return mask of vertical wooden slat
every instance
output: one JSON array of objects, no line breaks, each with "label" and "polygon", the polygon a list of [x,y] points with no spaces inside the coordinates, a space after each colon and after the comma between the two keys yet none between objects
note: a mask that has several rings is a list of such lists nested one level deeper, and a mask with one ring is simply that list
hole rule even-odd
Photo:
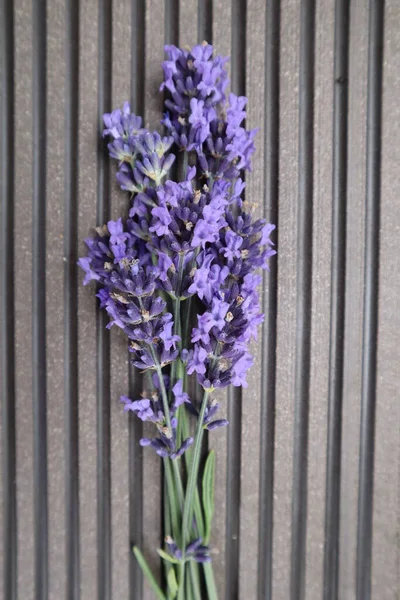
[{"label": "vertical wooden slat", "polygon": [[[33,458],[32,454],[33,442],[32,413],[32,355],[31,351],[32,319],[31,309],[32,279],[31,273],[32,265],[32,130],[32,5],[24,0],[16,0],[15,5],[15,148],[15,197],[17,201],[15,205],[14,236],[15,270],[18,274],[15,283],[15,341],[16,363],[16,387],[17,493],[18,536],[17,575],[18,596],[34,597],[34,549],[33,526]],[[23,228],[18,227],[20,223],[24,224]]]},{"label": "vertical wooden slat", "polygon": [[[270,262],[270,271],[264,275],[263,292],[263,310],[265,317],[262,334],[261,380],[260,441],[259,539],[258,560],[258,598],[272,599],[272,560],[273,542],[274,462],[276,391],[277,293],[278,256]],[[277,245],[279,233],[278,212],[279,188],[279,154],[280,150],[279,129],[279,75],[280,53],[280,4],[278,0],[271,0],[267,3],[265,27],[266,34],[265,47],[265,64],[264,81],[265,97],[264,154],[264,214],[267,221],[274,223],[278,228],[274,236],[274,241]]]},{"label": "vertical wooden slat", "polygon": [[[97,556],[98,596],[99,600],[111,600],[111,471],[110,448],[111,438],[110,419],[110,337],[106,325],[109,319],[104,310],[97,306],[96,322],[97,350],[97,473]],[[101,140],[101,136],[103,128],[103,114],[111,109],[112,25],[112,7],[111,0],[103,0],[99,3],[98,24],[98,93],[97,112],[99,149],[98,156],[97,181],[97,223],[100,225],[108,221],[110,210],[109,186],[110,182],[110,162],[107,150]]]},{"label": "vertical wooden slat", "polygon": [[46,96],[46,54],[47,50],[46,23],[46,0],[34,0],[32,8],[32,140],[33,147],[32,178],[32,360],[34,368],[32,374],[34,480],[34,526],[35,568],[35,593],[37,597],[46,600],[48,596],[48,496],[47,449],[47,397],[46,374],[46,247],[46,139],[47,135]]},{"label": "vertical wooden slat", "polygon": [[[159,0],[146,3],[145,28],[147,33],[145,39],[145,49],[144,114],[145,125],[152,130],[159,129],[159,123],[162,113],[163,97],[159,90],[162,77],[161,65],[164,55],[163,51],[165,30],[164,25],[164,2]],[[143,483],[144,487],[143,530],[145,534],[143,540],[143,547],[149,559],[150,564],[159,578],[161,574],[160,563],[156,550],[160,545],[162,537],[161,522],[162,477],[161,472],[162,467],[160,458],[150,447],[143,450]],[[144,591],[144,599],[149,600],[154,596],[146,583]],[[149,430],[145,424],[144,435],[150,433],[151,425],[149,423]]]},{"label": "vertical wooden slat", "polygon": [[[129,571],[134,562],[131,546],[133,541],[130,536],[129,483],[129,440],[128,436],[129,418],[123,413],[119,399],[121,395],[129,395],[129,367],[127,347],[127,339],[119,329],[114,327],[110,330],[111,342],[111,355],[110,359],[111,379],[110,409],[111,413],[111,475],[112,479],[111,496],[112,540],[112,598],[130,598],[130,584]],[[121,2],[113,2],[112,29],[112,110],[130,99],[131,84],[129,75],[131,68],[131,1],[125,0]],[[120,190],[115,178],[116,170],[116,162],[109,159],[111,168],[110,185],[111,207],[110,217],[114,220],[127,213],[129,202],[129,195]],[[141,485],[137,485],[137,494],[142,495]],[[141,519],[141,512],[138,511],[137,519]],[[103,145],[108,143],[104,138]],[[136,472],[131,475],[135,478]]]},{"label": "vertical wooden slat", "polygon": [[[226,583],[225,579],[226,557],[225,539],[226,535],[226,488],[227,466],[227,427],[209,434],[209,450],[214,449],[216,454],[215,495],[215,503],[216,509],[213,521],[213,528],[211,546],[215,552],[213,560],[218,596],[222,600],[226,597]],[[214,37],[213,44],[215,53],[224,56],[230,56],[231,50],[232,4],[223,0],[213,0],[212,30]],[[227,412],[227,392],[219,395],[221,418],[226,418]],[[231,67],[230,61],[227,66],[230,73]]]},{"label": "vertical wooden slat", "polygon": [[206,41],[209,43],[212,43],[212,39],[213,7],[213,0],[198,0],[198,34],[197,38],[199,43]]},{"label": "vertical wooden slat", "polygon": [[400,296],[400,280],[398,266],[399,247],[400,205],[398,200],[400,152],[400,109],[398,101],[400,90],[400,4],[387,0],[385,8],[384,85],[383,90],[382,121],[382,180],[381,203],[379,330],[377,381],[376,425],[373,510],[372,589],[371,597],[389,600],[396,597],[400,588],[400,552],[398,542],[400,534],[400,414],[398,366],[400,362],[400,313],[398,309],[398,300]]},{"label": "vertical wooden slat", "polygon": [[294,352],[295,343],[296,295],[296,260],[297,246],[296,242],[298,167],[298,89],[299,10],[298,2],[291,0],[284,0],[281,5],[280,36],[280,117],[279,124],[280,146],[279,180],[280,184],[279,197],[279,240],[278,267],[279,271],[278,288],[277,343],[276,392],[275,458],[274,489],[274,518],[272,592],[273,600],[287,600],[290,596],[289,588],[291,527],[290,522],[293,454],[292,450],[293,428]]},{"label": "vertical wooden slat", "polygon": [[[131,413],[129,418],[129,491],[130,513],[130,542],[137,545],[143,547],[143,497],[144,491],[143,466],[143,452],[138,440],[142,437],[142,423]],[[146,34],[145,11],[145,0],[134,0],[132,4],[131,21],[131,71],[130,75],[131,95],[131,106],[134,113],[141,116],[144,122],[145,91],[144,80],[146,76],[145,65],[145,44]],[[130,565],[130,596],[131,600],[138,598],[142,593],[143,580],[141,571],[136,561],[131,558]],[[131,364],[129,372],[129,386],[130,396],[137,396],[141,391],[142,380],[135,368]],[[127,358],[130,360],[130,353]]]},{"label": "vertical wooden slat", "polygon": [[0,516],[0,529],[1,533],[0,552],[2,559],[0,567],[0,578],[3,583],[1,597],[15,600],[17,591],[17,525],[16,470],[15,357],[14,335],[15,331],[14,314],[14,255],[13,240],[14,214],[14,101],[15,97],[14,84],[14,5],[10,2],[1,2],[0,7],[0,123],[2,134],[0,149],[0,194],[1,243],[0,276],[1,285],[0,300],[0,342],[1,420],[0,430],[1,436],[1,478],[3,498],[2,512]]},{"label": "vertical wooden slat", "polygon": [[[241,492],[240,504],[239,555],[239,598],[257,598],[257,581],[259,534],[258,510],[259,504],[259,487],[257,483],[260,470],[260,462],[259,447],[260,443],[261,367],[261,345],[258,340],[252,344],[251,352],[256,360],[247,377],[249,387],[241,392],[243,397],[241,424],[240,488]],[[255,205],[254,214],[255,219],[263,216],[264,202],[264,158],[262,145],[264,137],[264,43],[261,42],[265,25],[265,4],[262,0],[258,2],[249,2],[247,7],[246,32],[246,94],[248,98],[246,129],[260,128],[255,139],[256,149],[252,162],[252,172],[246,175],[246,199]]]},{"label": "vertical wooden slat", "polygon": [[371,596],[371,581],[373,492],[376,398],[379,280],[379,244],[380,212],[382,104],[383,46],[384,3],[377,0],[370,0],[369,9],[368,91],[367,106],[366,200],[365,205],[364,280],[363,337],[361,408],[359,481],[358,512],[357,561],[356,571],[357,579],[357,599],[362,600],[369,600]]},{"label": "vertical wooden slat", "polygon": [[366,50],[367,46],[368,19],[367,4],[363,2],[355,2],[350,7],[349,83],[348,114],[348,136],[347,213],[345,322],[343,392],[341,471],[341,492],[339,576],[339,598],[353,599],[355,592],[355,570],[359,436],[360,413],[362,329],[363,256],[364,236],[365,160],[365,145],[367,58]]},{"label": "vertical wooden slat", "polygon": [[325,479],[327,432],[327,408],[329,347],[330,291],[332,199],[332,144],[333,90],[334,2],[318,0],[316,4],[315,55],[314,127],[313,206],[313,222],[312,243],[313,247],[312,270],[312,313],[309,420],[308,473],[307,487],[308,495],[306,554],[306,575],[305,592],[307,600],[319,600],[322,596],[323,568],[324,521]]},{"label": "vertical wooden slat", "polygon": [[79,135],[78,124],[79,114],[78,110],[79,94],[79,0],[69,0],[66,5],[66,45],[65,52],[66,70],[65,119],[65,172],[64,227],[64,375],[65,425],[65,452],[66,530],[67,574],[66,597],[80,598],[80,556],[79,533],[79,441],[78,436],[79,426],[78,367],[78,317],[77,267],[78,193],[78,153]]},{"label": "vertical wooden slat", "polygon": [[198,13],[197,0],[180,0],[179,7],[179,46],[182,47],[187,46],[191,48],[197,43],[198,35],[198,28],[197,19]]},{"label": "vertical wooden slat", "polygon": [[66,264],[63,259],[66,255],[64,247],[68,238],[64,234],[64,203],[66,178],[70,173],[71,154],[65,152],[65,141],[74,130],[67,128],[64,118],[67,97],[65,92],[66,27],[66,4],[62,1],[48,4],[47,9],[47,148],[47,170],[46,185],[47,199],[46,222],[46,307],[47,321],[46,334],[47,356],[47,389],[48,393],[47,412],[48,434],[48,481],[49,503],[49,598],[54,600],[68,598],[67,589],[67,536],[72,536],[74,531],[66,520],[66,510],[68,493],[66,474],[66,439],[64,427],[68,403],[64,404],[64,353],[63,338],[65,313],[64,308],[64,269]]},{"label": "vertical wooden slat", "polygon": [[346,227],[348,118],[349,2],[336,0],[335,5],[333,128],[332,199],[331,287],[329,378],[328,401],[328,427],[325,504],[324,591],[324,600],[333,600],[338,598],[340,517],[341,444],[342,432],[343,373],[345,309]]},{"label": "vertical wooden slat", "polygon": [[[227,395],[227,416],[229,423],[227,434],[227,457],[226,498],[226,538],[225,547],[226,567],[225,572],[226,598],[237,598],[239,594],[239,548],[241,488],[240,484],[241,466],[241,428],[242,406],[242,389],[230,386]],[[246,0],[232,0],[232,9],[231,54],[231,90],[238,95],[246,95],[246,39],[247,5]]]},{"label": "vertical wooden slat", "polygon": [[179,45],[179,0],[165,0],[165,44],[170,44]]},{"label": "vertical wooden slat", "polygon": [[[80,499],[81,579],[81,600],[92,600],[97,598],[97,534],[96,521],[97,509],[96,476],[96,409],[98,405],[96,386],[96,326],[94,290],[92,285],[84,288],[81,284],[83,278],[80,272],[78,291],[79,318],[78,325],[79,375],[79,451]],[[97,66],[98,48],[98,10],[96,2],[81,2],[80,7],[80,68],[79,72],[80,88],[79,119],[79,186],[78,225],[79,255],[83,256],[86,252],[83,240],[91,234],[96,221],[96,205],[97,157],[99,126],[97,115],[98,70]]]},{"label": "vertical wooden slat", "polygon": [[311,331],[312,242],[313,208],[313,142],[314,62],[315,0],[302,0],[300,8],[300,64],[299,87],[299,171],[297,243],[297,255],[296,342],[295,380],[294,395],[295,401],[293,477],[292,519],[291,588],[291,598],[302,600],[305,596],[305,556],[306,544],[308,451]]},{"label": "vertical wooden slat", "polygon": [[3,502],[0,524],[1,537],[0,544],[0,553],[2,557],[0,568],[0,578],[3,583],[1,597],[5,599],[16,600],[17,592],[17,513],[16,480],[16,428],[15,359],[14,254],[13,239],[14,217],[14,173],[15,161],[14,157],[15,143],[14,121],[15,117],[14,44],[14,3],[4,0],[0,4],[0,128],[2,132],[0,148],[0,219],[1,223],[0,278],[0,349],[1,411],[1,475]]}]

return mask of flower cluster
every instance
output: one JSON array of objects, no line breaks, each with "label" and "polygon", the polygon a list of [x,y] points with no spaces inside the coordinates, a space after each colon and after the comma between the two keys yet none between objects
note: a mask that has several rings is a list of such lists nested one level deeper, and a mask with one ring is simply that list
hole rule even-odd
[{"label": "flower cluster", "polygon": [[163,63],[165,80],[160,89],[169,91],[170,96],[165,103],[167,110],[162,121],[180,149],[189,151],[194,150],[197,154],[199,163],[207,179],[226,178],[230,180],[237,179],[242,171],[251,168],[250,160],[254,150],[254,138],[257,130],[248,131],[242,126],[246,116],[245,107],[248,99],[231,93],[227,104],[224,92],[228,82],[227,72],[225,66],[227,59],[219,56],[213,57],[211,46],[206,43],[195,47],[189,51],[166,45],[168,60]]},{"label": "flower cluster", "polygon": [[117,179],[122,189],[133,193],[140,193],[152,186],[159,186],[162,180],[168,172],[175,160],[175,155],[168,152],[174,142],[172,137],[161,137],[158,132],[150,132],[142,128],[142,119],[131,113],[130,105],[127,101],[121,109],[117,109],[103,116],[105,127],[103,135],[110,135],[114,139],[108,146],[110,157],[118,160],[119,164]]},{"label": "flower cluster", "polygon": [[[186,546],[185,553],[185,560],[193,560],[199,563],[211,562],[210,549],[202,543],[202,537],[196,539]],[[165,539],[166,546],[170,555],[178,561],[182,560],[183,554],[173,539],[169,535]]]},{"label": "flower cluster", "polygon": [[[163,457],[177,458],[186,450],[193,439],[177,440],[178,406],[192,404],[188,394],[184,392],[182,379],[176,379],[174,369],[160,381],[160,371],[179,360],[189,377],[194,374],[202,387],[208,392],[231,385],[246,386],[246,374],[253,362],[248,346],[263,318],[260,309],[257,289],[262,279],[256,270],[268,268],[268,260],[275,252],[270,236],[274,226],[252,216],[252,204],[243,198],[245,186],[241,176],[250,166],[255,130],[249,131],[244,128],[246,98],[224,93],[228,83],[225,58],[214,56],[211,45],[203,44],[187,50],[166,46],[167,59],[163,65],[166,114],[161,122],[169,132],[167,137],[144,129],[140,118],[131,113],[129,104],[104,116],[104,134],[113,138],[108,146],[111,157],[119,160],[118,183],[132,195],[128,219],[108,222],[86,241],[89,253],[78,262],[86,274],[84,283],[96,280],[100,305],[110,316],[109,328],[116,324],[129,338],[133,364],[142,370],[153,372],[153,390],[139,400],[122,399],[126,410],[132,411],[140,420],[154,423],[158,437],[141,440],[142,445],[150,445]],[[177,182],[165,179],[179,151],[189,158],[183,181]],[[210,394],[203,422],[204,428],[212,430],[227,424],[223,419],[212,421],[218,406]],[[193,331],[183,331],[182,321],[191,322],[189,310],[196,310]],[[176,303],[181,303],[182,313],[175,313]],[[197,414],[196,406],[191,406],[192,413]]]}]

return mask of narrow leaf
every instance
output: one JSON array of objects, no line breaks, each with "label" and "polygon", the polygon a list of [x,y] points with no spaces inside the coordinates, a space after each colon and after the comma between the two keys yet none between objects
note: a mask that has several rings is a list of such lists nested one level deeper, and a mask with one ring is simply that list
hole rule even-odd
[{"label": "narrow leaf", "polygon": [[204,542],[207,546],[210,537],[212,520],[214,512],[214,491],[215,469],[215,451],[211,451],[209,454],[205,465],[203,477],[203,485],[202,490],[203,504],[205,519],[205,529]]},{"label": "narrow leaf", "polygon": [[134,546],[133,549],[134,554],[142,571],[145,576],[157,599],[158,600],[167,600],[166,597],[158,585],[150,568],[142,553],[137,546]]},{"label": "narrow leaf", "polygon": [[158,549],[157,551],[160,557],[164,560],[170,563],[175,564],[179,564],[179,560],[178,560],[163,550],[162,549]]},{"label": "narrow leaf", "polygon": [[178,589],[179,589],[176,577],[175,569],[171,568],[169,571],[167,578],[167,582],[170,594],[172,599],[175,599],[177,595]]}]

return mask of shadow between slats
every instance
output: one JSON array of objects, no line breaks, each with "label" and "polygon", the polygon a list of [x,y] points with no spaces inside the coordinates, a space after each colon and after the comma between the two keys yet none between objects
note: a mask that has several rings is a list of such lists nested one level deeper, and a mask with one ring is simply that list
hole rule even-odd
[{"label": "shadow between slats", "polygon": [[1,391],[2,490],[3,500],[1,530],[2,539],[0,549],[2,556],[2,563],[0,567],[0,577],[3,582],[2,597],[6,600],[16,600],[17,594],[17,524],[16,469],[16,425],[15,355],[14,336],[15,332],[14,289],[14,253],[13,240],[14,218],[14,123],[14,103],[15,99],[14,84],[14,3],[6,0],[2,0],[0,7],[0,71],[1,75],[0,116],[0,128],[2,132],[0,151],[1,228],[0,299],[0,348],[1,360],[0,369]]}]

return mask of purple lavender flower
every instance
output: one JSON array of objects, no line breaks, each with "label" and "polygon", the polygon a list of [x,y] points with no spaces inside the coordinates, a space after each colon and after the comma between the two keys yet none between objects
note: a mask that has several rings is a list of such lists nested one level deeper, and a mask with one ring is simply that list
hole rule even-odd
[{"label": "purple lavender flower", "polygon": [[183,391],[183,380],[179,379],[172,389],[172,391],[174,395],[175,400],[174,401],[174,408],[176,408],[185,403],[190,403],[190,399],[188,394],[187,393]]},{"label": "purple lavender flower", "polygon": [[[201,537],[194,540],[187,545],[185,551],[185,558],[190,560],[191,559],[195,561],[200,563],[211,562],[210,549],[202,543],[203,541]],[[179,561],[181,560],[183,556],[182,552],[178,546],[173,539],[169,535],[165,539],[166,546],[170,555]]]},{"label": "purple lavender flower", "polygon": [[131,411],[135,413],[139,419],[143,421],[154,420],[155,415],[151,407],[151,400],[147,399],[132,401],[126,396],[121,396],[121,400],[124,404],[124,411]]}]

